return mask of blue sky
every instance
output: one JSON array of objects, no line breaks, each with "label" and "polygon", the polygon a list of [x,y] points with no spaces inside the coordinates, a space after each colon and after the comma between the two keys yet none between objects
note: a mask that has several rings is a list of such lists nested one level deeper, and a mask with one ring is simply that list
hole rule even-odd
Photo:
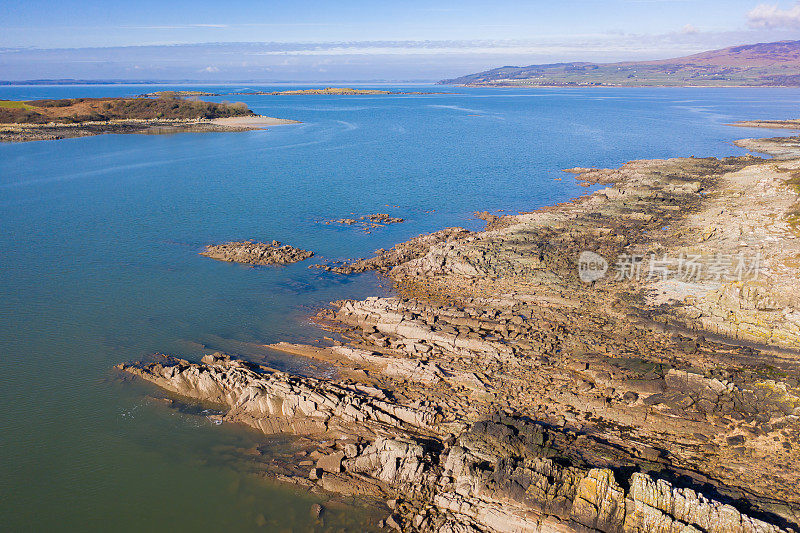
[{"label": "blue sky", "polygon": [[687,0],[477,1],[473,0],[449,1],[324,1],[314,0],[230,2],[141,0],[134,2],[59,0],[3,0],[0,7],[0,46],[75,47],[179,43],[260,41],[369,41],[378,40],[521,39],[542,36],[580,35],[613,32],[656,34],[681,31],[687,24],[702,31],[728,31],[747,28],[747,15],[758,3],[751,0]]},{"label": "blue sky", "polygon": [[[1,0],[0,5],[0,49],[0,79],[56,76],[73,69],[77,77],[88,75],[165,75],[167,56],[174,55],[174,74],[206,78],[240,76],[244,79],[288,79],[305,69],[315,70],[323,78],[391,79],[443,77],[493,66],[567,60],[605,61],[668,57],[734,44],[785,39],[800,39],[800,4],[794,0],[761,3],[757,0],[666,0],[458,1],[320,1],[316,0],[227,2],[142,0],[134,2],[58,0]],[[230,45],[227,53],[217,46],[209,56],[205,47],[175,48],[198,43],[271,43],[265,49],[244,49]],[[41,49],[73,49],[141,46],[138,50],[90,51],[52,52]],[[26,77],[24,62],[30,67]]]}]

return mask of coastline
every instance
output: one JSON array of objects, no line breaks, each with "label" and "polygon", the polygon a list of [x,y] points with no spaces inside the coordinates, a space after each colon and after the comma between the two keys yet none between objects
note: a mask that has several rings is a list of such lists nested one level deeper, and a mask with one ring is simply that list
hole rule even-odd
[{"label": "coastline", "polygon": [[238,128],[247,127],[251,129],[262,129],[266,127],[272,126],[294,124],[302,123],[300,121],[256,115],[256,116],[231,117],[223,118],[211,119],[210,123],[229,128]]},{"label": "coastline", "polygon": [[311,96],[363,96],[386,95],[425,95],[450,94],[452,93],[436,92],[408,91],[395,91],[375,89],[361,89],[328,87],[321,89],[305,89],[278,91],[264,91],[236,92],[228,93],[234,95],[255,95],[278,96],[294,96],[298,95]]},{"label": "coastline", "polygon": [[758,128],[777,129],[800,129],[800,120],[763,120],[741,121],[730,124],[730,125],[740,127]]},{"label": "coastline", "polygon": [[[338,364],[340,377],[324,380],[295,376],[211,354],[198,363],[169,359],[153,364],[120,365],[123,369],[178,395],[228,406],[223,420],[249,425],[269,434],[279,432],[336,439],[337,445],[318,449],[319,462],[284,479],[297,484],[392,501],[387,520],[411,531],[475,531],[532,530],[669,531],[690,526],[707,531],[775,531],[797,528],[800,504],[796,491],[798,450],[800,320],[794,311],[800,292],[794,280],[797,230],[792,221],[798,194],[791,181],[800,164],[796,139],[774,139],[760,148],[782,155],[780,162],[750,156],[633,161],[618,169],[579,169],[578,180],[608,186],[587,196],[529,213],[498,218],[483,232],[445,230],[404,243],[374,259],[351,263],[349,272],[377,270],[394,281],[399,297],[336,302],[316,319],[337,337],[328,347],[277,344],[271,348]],[[650,257],[693,253],[730,254],[757,247],[766,264],[766,278],[732,282],[597,278],[590,284],[581,280],[575,263],[583,250],[610,260],[623,254]],[[784,352],[756,350],[736,341],[737,337],[785,348]],[[704,331],[720,335],[711,341]]]},{"label": "coastline", "polygon": [[299,121],[262,116],[244,116],[212,119],[117,119],[105,121],[87,121],[76,123],[62,123],[54,122],[43,124],[30,124],[14,123],[0,124],[0,142],[26,142],[46,140],[55,140],[105,134],[165,134],[189,132],[237,132],[258,130],[277,125],[298,124]]},{"label": "coastline", "polygon": [[505,84],[463,84],[437,83],[437,84],[457,87],[472,88],[526,88],[530,89],[541,88],[691,88],[695,89],[712,88],[765,88],[788,89],[797,89],[796,85],[688,85],[684,84],[668,85],[614,85],[592,84],[549,84],[537,85]]}]

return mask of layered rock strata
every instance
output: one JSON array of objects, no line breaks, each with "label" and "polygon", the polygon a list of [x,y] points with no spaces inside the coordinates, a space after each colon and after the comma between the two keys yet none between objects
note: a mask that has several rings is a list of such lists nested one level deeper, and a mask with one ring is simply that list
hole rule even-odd
[{"label": "layered rock strata", "polygon": [[201,255],[217,260],[258,265],[287,264],[299,262],[311,257],[315,254],[311,251],[300,249],[274,240],[269,243],[255,242],[251,241],[231,242],[215,245],[208,245]]},{"label": "layered rock strata", "polygon": [[401,512],[391,519],[405,529],[433,531],[607,531],[654,532],[690,531],[727,532],[780,532],[784,529],[742,513],[731,505],[650,475],[635,472],[617,481],[623,470],[592,468],[581,459],[580,438],[558,435],[523,418],[501,415],[471,425],[454,438],[450,433],[445,438],[435,410],[424,405],[404,406],[388,401],[383,391],[339,383],[297,378],[218,355],[206,356],[200,365],[178,360],[139,366],[121,365],[121,369],[135,374],[169,391],[214,403],[227,409],[224,419],[244,423],[270,434],[285,432],[323,437],[335,436],[342,442],[341,449],[320,457],[309,475],[325,490],[377,497],[401,494]]},{"label": "layered rock strata", "polygon": [[[246,423],[267,433],[284,432],[310,436],[321,445],[310,471],[286,478],[330,491],[390,500],[386,525],[405,531],[524,531],[737,532],[798,531],[800,516],[800,337],[798,333],[798,180],[800,161],[797,139],[785,139],[775,150],[782,160],[745,157],[635,161],[615,170],[574,169],[580,180],[607,186],[575,201],[529,213],[493,219],[484,233],[452,228],[403,243],[370,259],[326,267],[343,275],[373,270],[393,280],[399,296],[339,301],[315,318],[337,338],[326,347],[279,343],[271,348],[333,364],[339,377],[324,379],[289,375],[216,354],[198,363],[174,360],[121,367],[169,391],[222,406],[227,420]],[[593,253],[589,280],[579,265],[584,251]],[[746,273],[734,270],[736,257],[748,257]],[[688,257],[704,268],[685,271]]]}]

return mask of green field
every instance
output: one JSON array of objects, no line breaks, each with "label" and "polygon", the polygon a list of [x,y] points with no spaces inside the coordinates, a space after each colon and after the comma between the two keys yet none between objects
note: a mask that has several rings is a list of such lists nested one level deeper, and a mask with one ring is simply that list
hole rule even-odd
[{"label": "green field", "polygon": [[0,100],[0,108],[19,109],[33,109],[33,107],[21,101]]}]

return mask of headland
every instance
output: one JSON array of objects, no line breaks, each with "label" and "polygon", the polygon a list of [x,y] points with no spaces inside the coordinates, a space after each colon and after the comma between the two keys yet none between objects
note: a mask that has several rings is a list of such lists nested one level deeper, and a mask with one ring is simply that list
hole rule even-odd
[{"label": "headland", "polygon": [[111,133],[124,134],[155,134],[187,132],[249,131],[275,125],[298,123],[296,121],[255,115],[244,103],[227,104],[188,100],[169,93],[156,98],[79,98],[24,101],[0,101],[0,142],[21,142],[43,140],[53,140]]},{"label": "headland", "polygon": [[309,466],[288,454],[281,463],[279,478],[303,487],[386,502],[386,525],[402,531],[493,532],[501,531],[750,532],[798,531],[800,519],[800,310],[798,207],[800,156],[797,137],[750,144],[781,159],[747,156],[633,161],[615,169],[571,169],[578,179],[603,188],[569,202],[518,215],[488,217],[485,231],[449,228],[402,243],[371,258],[331,268],[341,275],[373,270],[393,281],[397,296],[337,301],[313,318],[332,335],[327,346],[277,343],[270,348],[334,365],[339,375],[325,378],[296,375],[214,353],[194,363],[174,357],[118,366],[177,396],[222,407],[222,420],[248,425],[266,434],[293,433],[316,461]]}]

